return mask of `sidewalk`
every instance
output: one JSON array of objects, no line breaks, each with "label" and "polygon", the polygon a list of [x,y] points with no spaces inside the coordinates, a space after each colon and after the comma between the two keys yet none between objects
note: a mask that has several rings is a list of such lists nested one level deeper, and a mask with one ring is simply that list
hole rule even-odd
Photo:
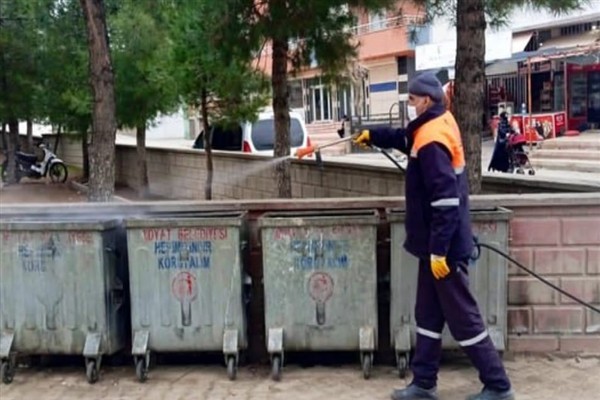
[{"label": "sidewalk", "polygon": [[[245,367],[238,370],[238,379],[232,382],[227,379],[225,368],[198,366],[159,366],[150,371],[148,381],[142,385],[136,381],[133,367],[103,368],[99,382],[90,386],[86,381],[83,368],[64,368],[52,370],[18,370],[13,384],[0,386],[0,399],[5,400],[38,399],[135,400],[222,400],[226,399],[253,400],[367,400],[388,399],[392,389],[406,385],[408,381],[399,380],[394,369],[390,367],[378,367],[374,369],[372,380],[363,380],[358,365],[335,368],[316,367],[303,369],[293,365],[285,368],[281,382],[273,382],[266,367],[253,368]],[[519,400],[596,400],[600,391],[600,359],[568,359],[528,358],[522,357],[505,363]],[[439,385],[439,400],[460,400],[480,388],[476,371],[460,362],[443,365]]]}]

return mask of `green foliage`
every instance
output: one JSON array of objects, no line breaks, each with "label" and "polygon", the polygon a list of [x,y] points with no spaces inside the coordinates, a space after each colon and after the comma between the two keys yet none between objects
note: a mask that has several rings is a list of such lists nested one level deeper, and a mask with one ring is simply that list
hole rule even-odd
[{"label": "green foliage", "polygon": [[159,114],[174,111],[178,103],[176,83],[170,72],[171,67],[171,43],[163,16],[166,10],[160,2],[127,0],[120,3],[118,9],[109,21],[111,33],[111,48],[116,80],[117,117],[120,125],[135,127],[144,126]]},{"label": "green foliage", "polygon": [[263,75],[250,67],[250,48],[242,43],[247,37],[236,36],[231,32],[243,32],[244,22],[231,16],[230,7],[231,0],[216,2],[209,0],[182,0],[172,7],[169,15],[173,45],[173,73],[177,80],[180,94],[186,102],[197,109],[201,106],[203,95],[206,95],[207,109],[211,122],[219,124],[226,124],[255,119],[259,109],[266,104],[267,81]]},{"label": "green foliage", "polygon": [[48,1],[53,4],[47,9],[47,13],[40,28],[44,33],[42,49],[40,56],[44,67],[39,76],[41,89],[40,103],[38,105],[41,119],[56,126],[60,125],[70,131],[85,132],[91,126],[92,116],[92,100],[89,85],[87,35],[84,21],[79,2],[75,0],[66,1]]},{"label": "green foliage", "polygon": [[40,12],[44,2],[31,0],[0,0],[0,120],[5,122],[9,119],[29,119],[34,117],[35,101],[40,89],[38,84],[37,77],[41,69],[39,57],[39,52],[42,35],[37,28],[39,24]]}]

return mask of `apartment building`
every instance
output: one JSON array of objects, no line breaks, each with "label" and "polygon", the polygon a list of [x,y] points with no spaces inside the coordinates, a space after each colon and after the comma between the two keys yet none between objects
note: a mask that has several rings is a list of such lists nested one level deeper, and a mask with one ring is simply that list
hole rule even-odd
[{"label": "apartment building", "polygon": [[[399,101],[407,98],[407,80],[415,71],[415,43],[412,39],[423,22],[423,13],[417,6],[407,1],[400,1],[393,11],[382,10],[374,12],[367,12],[363,10],[355,10],[358,25],[351,27],[354,38],[360,45],[358,49],[358,64],[364,73],[359,86],[351,85],[330,85],[323,81],[321,71],[316,61],[309,67],[295,73],[290,79],[290,107],[305,116],[305,120],[309,125],[314,124],[332,123],[340,120],[345,116],[355,116],[359,112],[364,116],[387,115]],[[257,67],[270,74],[271,62],[270,49],[267,45],[257,59]],[[358,111],[354,105],[356,98],[363,99]],[[355,92],[360,89],[360,96]]]}]

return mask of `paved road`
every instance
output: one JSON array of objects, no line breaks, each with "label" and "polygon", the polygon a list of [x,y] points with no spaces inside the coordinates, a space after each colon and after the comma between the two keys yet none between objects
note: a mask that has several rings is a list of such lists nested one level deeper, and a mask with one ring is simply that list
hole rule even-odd
[{"label": "paved road", "polygon": [[[149,379],[145,384],[136,383],[133,367],[103,368],[100,381],[91,387],[85,380],[82,367],[51,370],[19,370],[12,385],[0,385],[0,399],[5,400],[41,399],[48,400],[76,399],[97,400],[104,399],[141,400],[205,400],[229,399],[252,400],[271,400],[388,399],[392,388],[406,384],[406,381],[397,380],[394,369],[387,367],[375,368],[373,378],[367,382],[362,379],[357,366],[347,366],[333,369],[321,367],[303,369],[295,366],[286,367],[281,383],[275,383],[268,378],[268,368],[241,368],[236,382],[227,381],[224,369],[216,367],[178,366],[160,366],[150,372]],[[520,358],[515,361],[507,361],[506,365],[520,400],[596,400],[600,391],[600,359],[569,360],[530,358]],[[476,372],[464,364],[456,363],[443,365],[439,390],[440,400],[459,400],[479,388]]]}]

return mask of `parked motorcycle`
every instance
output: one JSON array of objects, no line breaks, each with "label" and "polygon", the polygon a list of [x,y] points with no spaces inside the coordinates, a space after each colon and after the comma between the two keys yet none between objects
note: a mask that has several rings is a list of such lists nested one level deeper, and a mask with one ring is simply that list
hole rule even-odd
[{"label": "parked motorcycle", "polygon": [[[43,150],[44,156],[41,162],[38,162],[38,158],[36,154],[31,154],[19,151],[16,152],[16,178],[18,183],[24,177],[35,179],[40,179],[49,176],[53,183],[65,183],[68,177],[68,170],[66,164],[53,153],[44,143],[40,143],[38,147]],[[7,174],[8,160],[6,159],[2,165],[2,181],[7,182]]]}]

